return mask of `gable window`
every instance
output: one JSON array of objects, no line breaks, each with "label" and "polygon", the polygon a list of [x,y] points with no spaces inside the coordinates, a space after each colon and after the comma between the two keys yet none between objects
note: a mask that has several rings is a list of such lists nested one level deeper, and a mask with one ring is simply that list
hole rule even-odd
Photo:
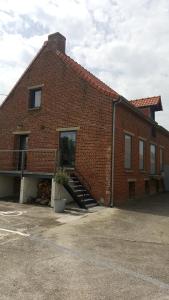
[{"label": "gable window", "polygon": [[152,129],[152,133],[151,131],[152,137],[156,137],[156,127],[153,126]]},{"label": "gable window", "polygon": [[144,160],[145,156],[144,158],[145,154],[144,156],[145,148],[145,142],[143,140],[139,140],[139,168],[140,170],[144,170],[144,166],[145,168],[144,164]]},{"label": "gable window", "polygon": [[40,108],[41,104],[42,90],[41,88],[36,88],[38,89],[30,89],[29,94],[30,92],[29,99],[29,108],[31,109],[36,108]]},{"label": "gable window", "polygon": [[152,144],[150,146],[150,174],[155,174],[156,172],[156,145]]},{"label": "gable window", "polygon": [[127,134],[125,134],[125,168],[127,169],[131,169],[131,164],[132,148],[132,136],[131,136]]},{"label": "gable window", "polygon": [[152,107],[152,109],[150,109],[150,116],[154,121],[155,119],[155,111]]},{"label": "gable window", "polygon": [[160,170],[161,172],[164,171],[164,151],[161,147],[160,149]]}]

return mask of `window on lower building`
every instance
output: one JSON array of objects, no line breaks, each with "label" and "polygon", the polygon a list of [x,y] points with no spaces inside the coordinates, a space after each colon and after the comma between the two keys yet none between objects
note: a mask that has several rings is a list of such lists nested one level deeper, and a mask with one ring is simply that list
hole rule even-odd
[{"label": "window on lower building", "polygon": [[145,142],[143,140],[139,140],[139,168],[140,170],[144,170],[145,165],[144,167],[144,162],[145,152],[144,154],[145,150]]},{"label": "window on lower building", "polygon": [[135,199],[135,182],[130,182],[128,183],[129,193],[129,199]]},{"label": "window on lower building", "polygon": [[150,116],[154,121],[155,119],[155,110],[154,109],[150,109]]},{"label": "window on lower building", "polygon": [[125,168],[127,169],[131,169],[131,165],[132,149],[132,136],[131,136],[127,134],[125,134]]},{"label": "window on lower building", "polygon": [[41,105],[41,100],[42,92],[41,88],[37,88],[39,89],[32,89],[30,90],[29,101],[29,106],[30,110],[32,108],[39,108]]},{"label": "window on lower building", "polygon": [[160,170],[161,172],[164,171],[164,151],[161,147],[160,149]]},{"label": "window on lower building", "polygon": [[156,173],[156,145],[152,144],[150,146],[150,174],[152,174],[152,175]]},{"label": "window on lower building", "polygon": [[154,125],[152,128],[152,136],[155,137],[156,137],[156,127]]},{"label": "window on lower building", "polygon": [[160,190],[160,181],[158,180],[156,180],[156,192],[158,193]]},{"label": "window on lower building", "polygon": [[150,194],[150,184],[149,180],[145,180],[145,194]]}]

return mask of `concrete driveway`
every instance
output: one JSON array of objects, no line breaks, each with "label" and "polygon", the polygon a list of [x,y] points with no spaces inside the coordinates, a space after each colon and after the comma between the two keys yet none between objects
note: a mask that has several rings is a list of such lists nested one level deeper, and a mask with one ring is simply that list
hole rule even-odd
[{"label": "concrete driveway", "polygon": [[57,215],[49,208],[18,204],[14,203],[0,202],[0,300],[10,299],[39,300],[69,299],[73,300],[88,299],[169,299],[169,194],[164,194],[157,197],[151,197],[142,201],[138,201],[122,209],[98,208],[88,213],[68,211],[64,214]]}]

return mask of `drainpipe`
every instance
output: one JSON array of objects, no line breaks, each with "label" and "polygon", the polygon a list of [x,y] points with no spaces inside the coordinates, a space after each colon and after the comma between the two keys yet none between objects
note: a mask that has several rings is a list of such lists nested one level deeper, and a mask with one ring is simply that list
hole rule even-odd
[{"label": "drainpipe", "polygon": [[123,97],[119,96],[118,100],[113,102],[113,114],[112,131],[112,160],[111,177],[111,197],[109,206],[112,207],[114,206],[114,174],[115,158],[115,135],[116,119],[116,106],[120,103],[122,102],[122,98]]}]

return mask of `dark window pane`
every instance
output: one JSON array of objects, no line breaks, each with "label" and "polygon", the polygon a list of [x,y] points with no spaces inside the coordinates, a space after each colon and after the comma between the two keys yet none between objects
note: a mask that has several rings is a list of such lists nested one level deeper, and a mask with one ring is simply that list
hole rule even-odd
[{"label": "dark window pane", "polygon": [[131,154],[132,144],[131,146],[132,142],[132,137],[129,135],[125,135],[125,167],[126,169],[130,169],[131,167]]},{"label": "dark window pane", "polygon": [[26,135],[23,135],[19,136],[19,148],[20,152],[19,153],[18,166],[18,170],[21,170],[21,168],[26,169],[27,161],[27,152],[22,152],[22,150],[27,150],[28,148],[28,136]]},{"label": "dark window pane", "polygon": [[30,90],[29,106],[29,108],[37,108],[41,106],[41,99],[42,91],[41,89],[37,89],[35,90]]},{"label": "dark window pane", "polygon": [[151,174],[155,174],[156,172],[156,146],[152,144],[150,146],[150,172]]},{"label": "dark window pane", "polygon": [[140,140],[139,143],[139,168],[140,170],[144,170],[144,141]]},{"label": "dark window pane", "polygon": [[160,171],[163,171],[164,169],[164,152],[162,148],[160,148]]},{"label": "dark window pane", "polygon": [[61,132],[60,135],[60,163],[63,168],[65,166],[70,167],[74,167],[75,165],[75,156],[76,138],[76,132],[74,131],[68,131],[66,132]]}]

